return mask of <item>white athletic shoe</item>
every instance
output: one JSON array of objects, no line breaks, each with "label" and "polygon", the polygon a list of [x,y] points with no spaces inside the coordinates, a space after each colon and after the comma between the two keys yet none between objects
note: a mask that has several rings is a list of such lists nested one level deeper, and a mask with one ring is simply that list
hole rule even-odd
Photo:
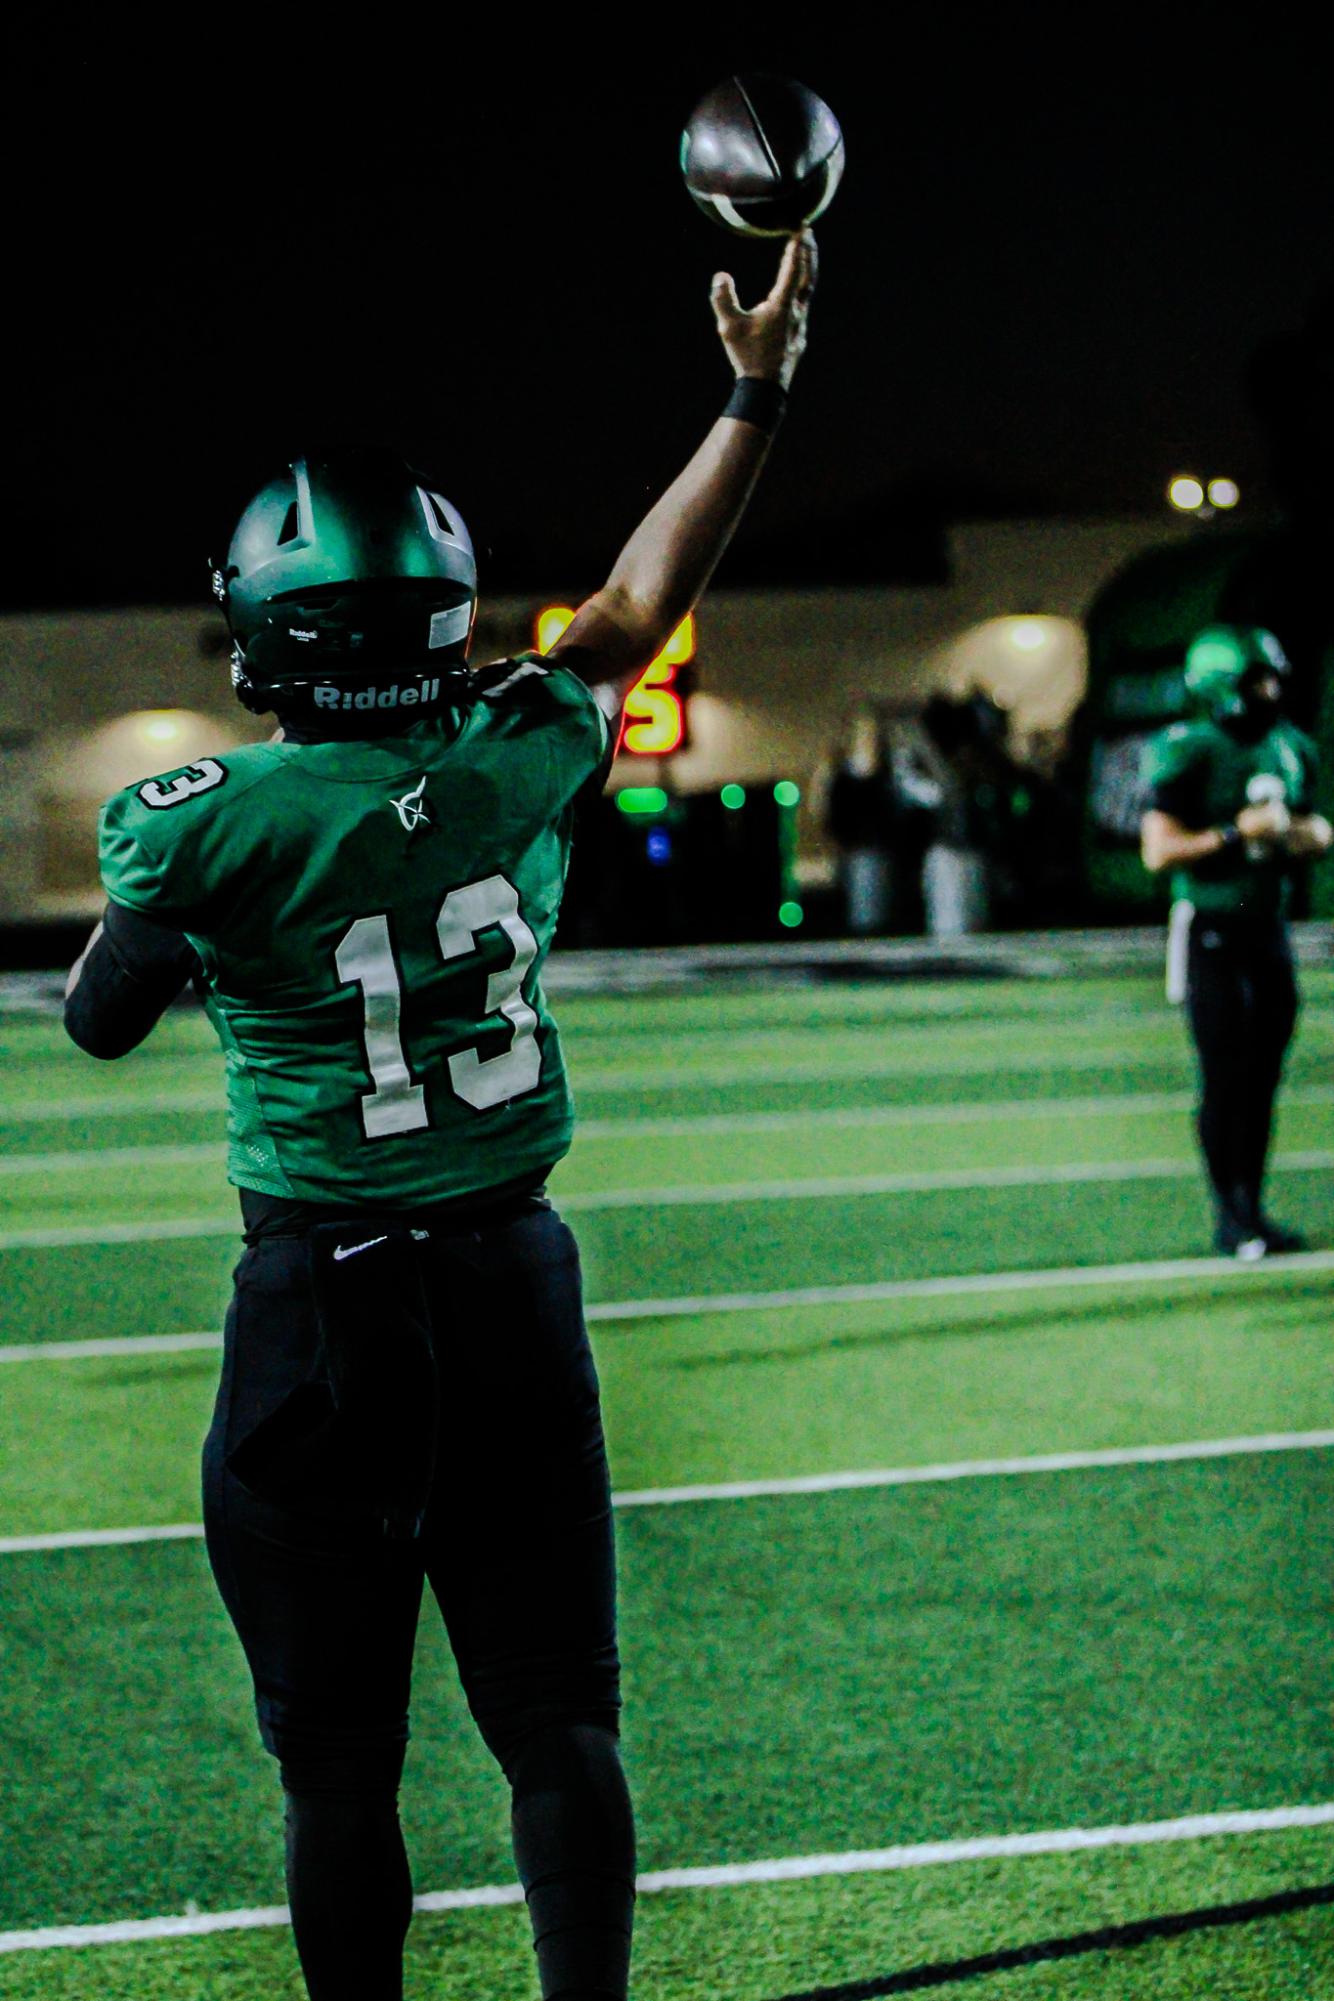
[{"label": "white athletic shoe", "polygon": [[1267,1255],[1269,1247],[1264,1237],[1257,1235],[1243,1239],[1237,1245],[1233,1254],[1237,1261],[1245,1263],[1259,1262]]}]

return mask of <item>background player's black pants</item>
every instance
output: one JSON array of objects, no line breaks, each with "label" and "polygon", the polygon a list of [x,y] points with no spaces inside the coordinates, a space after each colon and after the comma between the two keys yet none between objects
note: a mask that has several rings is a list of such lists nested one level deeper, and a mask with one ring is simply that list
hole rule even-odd
[{"label": "background player's black pants", "polygon": [[610,1495],[595,1375],[582,1319],[577,1251],[569,1231],[546,1205],[527,1200],[478,1230],[443,1237],[433,1228],[423,1261],[440,1381],[440,1426],[434,1485],[419,1539],[388,1540],[379,1529],[261,1500],[228,1470],[228,1455],[320,1365],[305,1238],[277,1235],[254,1241],[241,1258],[227,1327],[223,1378],[203,1463],[210,1562],[252,1669],[262,1739],[279,1761],[286,1798],[288,1884],[298,1949],[312,2001],[400,2001],[402,1948],[412,1891],[397,1815],[397,1789],[406,1746],[411,1658],[424,1579],[439,1602],[472,1714],[511,1784],[514,1853],[528,1899],[544,1996],[625,1996],[634,1887],[633,1823],[616,1744],[619,1704]]},{"label": "background player's black pants", "polygon": [[1199,1060],[1201,1085],[1198,1132],[1222,1232],[1256,1233],[1262,1219],[1262,1190],[1276,1093],[1298,1010],[1297,990],[1287,936],[1280,922],[1246,923],[1196,912],[1190,928],[1186,1006]]}]

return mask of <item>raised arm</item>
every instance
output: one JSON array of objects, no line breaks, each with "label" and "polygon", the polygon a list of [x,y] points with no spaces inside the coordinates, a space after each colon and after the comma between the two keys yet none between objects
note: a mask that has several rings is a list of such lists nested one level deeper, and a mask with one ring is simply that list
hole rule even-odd
[{"label": "raised arm", "polygon": [[788,240],[773,291],[749,312],[740,306],[732,276],[721,273],[714,277],[711,296],[718,332],[738,380],[731,401],[682,472],[651,509],[623,548],[605,585],[584,603],[552,651],[588,683],[611,688],[621,700],[703,593],[744,512],[766,458],[788,388],[805,345],[807,312],[816,277],[816,247],[810,232]]}]

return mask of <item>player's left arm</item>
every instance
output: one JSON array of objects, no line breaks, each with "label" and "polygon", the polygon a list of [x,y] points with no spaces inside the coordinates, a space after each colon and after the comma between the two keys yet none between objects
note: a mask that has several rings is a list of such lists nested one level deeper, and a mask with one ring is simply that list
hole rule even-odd
[{"label": "player's left arm", "polygon": [[[740,415],[719,417],[682,472],[650,510],[624,546],[604,586],[583,604],[551,653],[589,685],[607,691],[617,706],[703,593],[746,508],[772,445],[772,426]],[[771,402],[775,421],[805,346],[807,315],[816,277],[816,242],[809,231],[788,241],[774,287],[750,312],[740,306],[731,275],[717,274],[710,293],[718,331],[737,379],[775,385],[771,395],[758,389],[756,408]]]},{"label": "player's left arm", "polygon": [[164,1012],[202,967],[193,947],[183,933],[153,922],[122,905],[111,902],[68,975],[65,988],[64,1021],[67,1032],[79,1047],[97,1058],[113,1059],[129,1052],[143,1041]]}]

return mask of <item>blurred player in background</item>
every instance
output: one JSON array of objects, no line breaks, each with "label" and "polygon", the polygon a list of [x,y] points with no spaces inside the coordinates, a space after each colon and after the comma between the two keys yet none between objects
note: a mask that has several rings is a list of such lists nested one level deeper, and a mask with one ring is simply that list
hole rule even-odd
[{"label": "blurred player in background", "polygon": [[1316,745],[1280,713],[1288,663],[1276,637],[1263,629],[1217,626],[1202,631],[1189,647],[1184,674],[1189,692],[1203,712],[1199,719],[1170,725],[1146,744],[1142,774],[1147,808],[1141,823],[1142,860],[1151,872],[1171,871],[1174,946],[1185,946],[1184,999],[1200,1066],[1199,1140],[1213,1198],[1218,1252],[1246,1261],[1303,1247],[1302,1237],[1268,1218],[1261,1201],[1275,1097],[1299,1005],[1286,921],[1294,859],[1321,856],[1331,847],[1331,824],[1311,809],[1316,772]]},{"label": "blurred player in background", "polygon": [[205,1514],[211,1565],[251,1666],[264,1745],[278,1758],[286,1797],[287,1876],[296,1941],[311,2001],[399,2001],[412,1890],[397,1812],[418,1604],[428,1579],[444,1616],[471,1712],[511,1785],[513,1839],[546,1998],[623,2001],[634,1900],[634,1828],[617,1746],[620,1705],[609,1480],[574,1241],[544,1195],[545,1176],[570,1145],[573,1107],[539,976],[556,926],[576,800],[607,777],[622,698],[702,593],[760,474],[802,348],[816,255],[810,236],[789,239],[773,292],[748,313],[728,276],[714,279],[713,311],[736,381],[726,410],[550,654],[467,669],[477,584],[468,534],[450,504],[400,462],[371,454],[303,458],[251,503],[214,582],[234,635],[233,684],[247,707],[279,715],[280,736],[130,787],[104,809],[101,855],[109,905],[67,988],[66,1023],[76,1043],[103,1058],[131,1050],[194,976],[227,1056],[230,1161],[245,1228],[215,1416],[205,1451]]}]

